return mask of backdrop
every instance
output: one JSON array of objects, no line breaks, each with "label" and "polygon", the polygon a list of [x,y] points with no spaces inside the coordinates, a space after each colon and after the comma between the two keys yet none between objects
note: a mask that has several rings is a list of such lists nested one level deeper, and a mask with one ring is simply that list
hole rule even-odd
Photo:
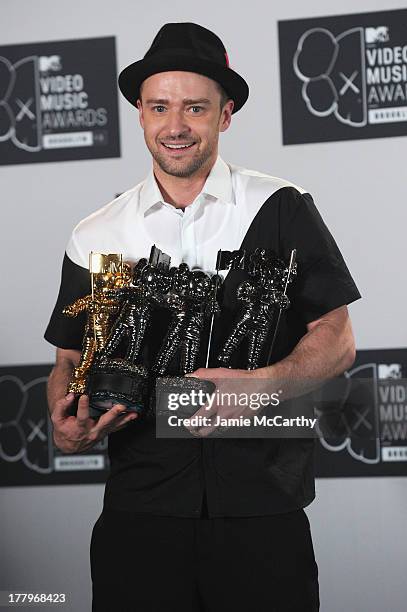
[{"label": "backdrop", "polygon": [[[233,118],[231,129],[221,136],[221,154],[227,161],[288,179],[310,191],[341,249],[364,298],[350,308],[358,349],[398,349],[406,346],[405,308],[407,293],[402,266],[405,259],[405,162],[407,149],[405,137],[388,136],[316,142],[283,145],[278,32],[278,21],[353,13],[355,4],[349,0],[338,3],[314,0],[307,3],[258,0],[239,6],[234,2],[209,0],[202,6],[182,0],[141,4],[126,0],[103,4],[94,0],[59,2],[48,0],[2,0],[1,46],[78,39],[115,37],[118,69],[143,56],[160,26],[167,21],[195,21],[219,33],[228,50],[231,66],[244,75],[252,88],[248,105]],[[0,168],[2,205],[1,248],[3,261],[0,366],[52,363],[55,351],[42,337],[56,298],[64,249],[72,229],[79,220],[144,178],[150,164],[135,110],[120,97],[119,108],[120,139],[105,157],[36,163],[14,163]],[[403,477],[322,478],[317,481],[317,499],[308,510],[320,571],[322,612],[404,610],[407,593],[405,577],[406,489]],[[101,509],[103,488],[102,484],[4,488],[0,490],[0,548],[2,552],[0,590],[18,589],[68,593],[71,603],[66,609],[84,612],[90,609],[90,585],[88,551],[91,529]],[[385,11],[383,1],[359,0],[357,12]],[[99,103],[115,114],[113,95]],[[101,51],[97,68],[102,73],[109,62]],[[404,8],[402,1],[394,0],[392,8]],[[55,53],[55,47],[48,47],[47,57]]]}]

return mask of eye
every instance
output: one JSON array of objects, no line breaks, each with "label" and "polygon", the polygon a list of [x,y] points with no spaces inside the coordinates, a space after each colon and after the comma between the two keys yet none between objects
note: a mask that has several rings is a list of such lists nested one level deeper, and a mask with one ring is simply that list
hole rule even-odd
[{"label": "eye", "polygon": [[160,113],[164,112],[165,108],[163,105],[155,105],[157,106],[153,106],[152,109],[155,112]]},{"label": "eye", "polygon": [[191,106],[189,110],[190,110],[192,114],[198,114],[202,111],[204,110],[202,106],[194,105],[195,106]]}]

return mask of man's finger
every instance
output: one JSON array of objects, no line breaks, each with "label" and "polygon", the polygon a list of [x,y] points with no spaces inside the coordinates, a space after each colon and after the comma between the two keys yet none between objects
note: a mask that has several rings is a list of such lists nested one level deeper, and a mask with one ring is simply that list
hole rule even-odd
[{"label": "man's finger", "polygon": [[211,405],[207,404],[205,404],[198,409],[193,415],[194,417],[196,416],[201,417],[213,417],[217,414],[218,410],[218,406],[215,402]]},{"label": "man's finger", "polygon": [[111,409],[101,416],[96,425],[95,430],[98,434],[102,432],[108,433],[116,423],[120,425],[120,418],[127,416],[127,406],[123,404],[114,404]]},{"label": "man's finger", "polygon": [[85,394],[79,398],[78,404],[77,415],[77,420],[82,423],[83,423],[89,419],[89,396]]},{"label": "man's finger", "polygon": [[194,435],[198,437],[206,437],[217,429],[217,425],[207,425],[209,426],[205,426],[195,429],[194,432],[190,432]]},{"label": "man's finger", "polygon": [[[191,417],[197,417],[199,418],[204,417],[208,419],[215,420],[218,410],[218,406],[215,402],[211,405],[209,404],[205,404],[198,409]],[[200,428],[192,426],[185,427],[194,435],[197,435]]]},{"label": "man's finger", "polygon": [[111,433],[115,432],[124,428],[131,422],[138,419],[138,414],[133,412],[132,413],[124,415],[117,422],[118,424],[113,427],[109,432],[110,433]]},{"label": "man's finger", "polygon": [[208,427],[213,430],[217,428],[211,424],[215,422],[217,413],[217,409],[213,407],[208,410],[204,410],[203,407],[195,413],[193,414],[194,419],[196,416],[201,417],[206,417],[206,422],[210,424],[203,426],[183,426],[189,430],[191,434],[196,435],[200,435],[200,430]]},{"label": "man's finger", "polygon": [[54,409],[52,412],[52,420],[55,422],[62,420],[68,416],[68,412],[73,403],[75,397],[74,393],[69,393],[63,398],[62,398],[56,402]]}]

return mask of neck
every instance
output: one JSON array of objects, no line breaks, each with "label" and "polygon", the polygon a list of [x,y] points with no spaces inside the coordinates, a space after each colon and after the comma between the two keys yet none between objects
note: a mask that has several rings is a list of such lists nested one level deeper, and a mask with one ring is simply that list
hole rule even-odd
[{"label": "neck", "polygon": [[215,159],[211,159],[205,164],[195,173],[191,176],[187,177],[179,177],[168,174],[162,170],[153,159],[153,168],[155,177],[162,195],[165,201],[173,205],[174,207],[183,209],[193,202],[202,189],[209,174],[216,160],[216,156]]}]

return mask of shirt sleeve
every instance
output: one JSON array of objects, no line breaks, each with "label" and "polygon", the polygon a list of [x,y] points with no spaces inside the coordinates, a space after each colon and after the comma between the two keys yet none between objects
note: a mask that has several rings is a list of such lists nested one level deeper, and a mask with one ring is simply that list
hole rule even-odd
[{"label": "shirt sleeve", "polygon": [[289,260],[291,250],[296,248],[297,266],[297,277],[289,291],[292,301],[292,308],[300,314],[306,324],[313,321],[330,311],[353,302],[360,298],[360,294],[341,253],[333,237],[324,222],[314,203],[311,195],[290,188],[281,190],[285,192],[280,199],[280,247],[286,260]]},{"label": "shirt sleeve", "polygon": [[58,296],[51,317],[44,335],[44,338],[53,345],[60,348],[81,350],[86,320],[86,312],[81,312],[75,317],[71,317],[67,316],[62,313],[63,309],[74,302],[79,298],[90,294],[91,290],[90,275],[89,270],[79,265],[73,261],[65,251],[63,260],[60,286]]}]

